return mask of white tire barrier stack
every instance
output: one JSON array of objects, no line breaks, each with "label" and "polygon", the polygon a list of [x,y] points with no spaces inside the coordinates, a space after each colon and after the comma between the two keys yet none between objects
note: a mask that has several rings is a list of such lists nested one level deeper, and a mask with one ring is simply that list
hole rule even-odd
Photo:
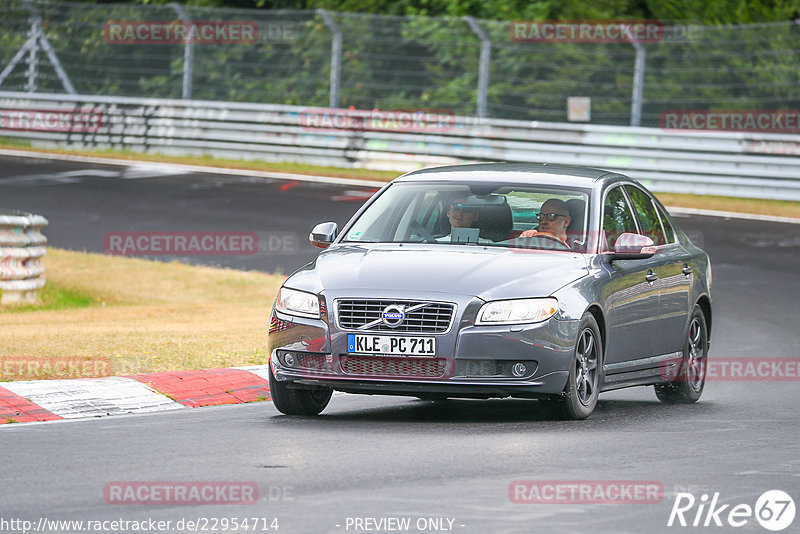
[{"label": "white tire barrier stack", "polygon": [[44,217],[19,211],[0,209],[0,304],[19,302],[34,302],[40,289],[45,285],[44,270],[41,260],[46,251],[44,245],[47,240],[40,230],[49,223]]}]

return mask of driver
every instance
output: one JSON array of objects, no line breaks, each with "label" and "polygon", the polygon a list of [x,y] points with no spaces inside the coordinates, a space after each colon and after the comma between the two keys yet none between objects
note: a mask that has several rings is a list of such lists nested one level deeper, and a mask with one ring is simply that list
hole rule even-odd
[{"label": "driver", "polygon": [[449,221],[452,228],[473,228],[479,216],[477,207],[471,207],[466,205],[466,197],[456,197],[451,203],[447,215]]},{"label": "driver", "polygon": [[569,247],[566,230],[571,221],[568,209],[565,202],[559,199],[551,198],[543,203],[537,216],[539,223],[538,230],[526,230],[520,234],[519,238],[530,237],[534,237],[544,234],[548,237],[554,238]]},{"label": "driver", "polygon": [[[451,242],[452,236],[452,229],[457,228],[472,228],[476,227],[479,217],[479,208],[475,206],[469,206],[467,203],[467,197],[463,195],[454,197],[450,204],[447,215],[451,228],[451,232],[447,235],[442,237],[436,238],[436,242]],[[483,242],[488,241],[480,237],[477,242]]]}]

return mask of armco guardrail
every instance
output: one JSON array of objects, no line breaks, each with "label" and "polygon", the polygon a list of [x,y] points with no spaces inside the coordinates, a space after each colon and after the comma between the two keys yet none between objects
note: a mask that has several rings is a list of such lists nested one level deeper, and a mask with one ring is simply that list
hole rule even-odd
[{"label": "armco guardrail", "polygon": [[479,161],[546,162],[592,166],[626,173],[657,191],[800,200],[800,136],[788,134],[674,130],[453,117],[439,112],[426,113],[369,112],[261,104],[0,92],[0,136],[29,140],[37,147],[112,148],[163,154],[203,154],[227,158],[298,162],[334,166],[403,170],[438,164]]},{"label": "armco guardrail", "polygon": [[44,217],[19,211],[0,209],[0,305],[15,302],[35,301],[38,292],[45,284],[44,269],[40,259],[45,253],[46,238],[40,230],[49,223]]}]

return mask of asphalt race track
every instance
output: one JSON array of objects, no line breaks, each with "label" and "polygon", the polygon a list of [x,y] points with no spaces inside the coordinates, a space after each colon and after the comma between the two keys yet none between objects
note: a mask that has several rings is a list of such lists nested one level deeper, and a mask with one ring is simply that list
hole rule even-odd
[{"label": "asphalt race track", "polygon": [[[13,424],[0,427],[0,442],[4,463],[0,476],[0,530],[16,531],[1,520],[104,520],[202,520],[197,531],[262,532],[277,517],[280,533],[378,532],[553,533],[769,532],[751,515],[740,529],[728,525],[729,510],[742,503],[753,507],[766,490],[783,490],[800,503],[800,388],[797,380],[709,381],[699,404],[670,407],[659,403],[650,387],[603,394],[593,418],[582,422],[547,421],[535,401],[508,400],[427,402],[403,398],[336,395],[319,418],[284,417],[268,402],[187,410],[167,413],[38,424]],[[360,188],[235,176],[172,173],[151,164],[125,167],[4,157],[0,158],[0,206],[42,214],[51,221],[45,232],[52,246],[102,253],[107,232],[150,231],[243,231],[286,239],[271,249],[268,244],[252,255],[187,256],[182,261],[288,273],[315,257],[305,238],[314,223],[330,220],[343,224],[370,192]],[[712,256],[714,316],[710,358],[798,358],[797,335],[800,330],[800,225],[692,216],[676,220]],[[257,484],[260,497],[256,504],[152,505],[106,504],[105,485],[125,481],[246,482]],[[509,488],[517,480],[562,481],[650,481],[664,486],[663,500],[641,504],[540,504],[511,502]],[[667,526],[677,493],[690,492],[698,503],[684,514],[689,526]],[[257,527],[223,529],[223,518],[268,518]],[[380,519],[410,518],[410,527],[377,530]],[[705,512],[717,491],[717,506],[730,505],[719,516],[721,528]],[[692,526],[703,494],[708,496],[697,527]],[[800,516],[783,532],[798,532]],[[123,532],[107,526],[102,532]]]}]

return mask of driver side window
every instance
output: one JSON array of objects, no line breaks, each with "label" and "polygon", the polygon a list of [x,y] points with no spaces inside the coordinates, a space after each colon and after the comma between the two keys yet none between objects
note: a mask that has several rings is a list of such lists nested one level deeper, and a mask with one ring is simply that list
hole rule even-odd
[{"label": "driver side window", "polygon": [[626,232],[637,233],[637,229],[633,214],[629,205],[622,191],[622,188],[618,186],[608,191],[604,204],[603,213],[603,229],[606,241],[606,250],[613,251],[616,241],[621,234]]},{"label": "driver side window", "polygon": [[444,205],[440,194],[433,189],[416,195],[410,204],[398,228],[397,240],[419,241],[429,239],[434,235],[446,233],[443,228],[443,218],[446,222],[446,215],[444,211]]}]

